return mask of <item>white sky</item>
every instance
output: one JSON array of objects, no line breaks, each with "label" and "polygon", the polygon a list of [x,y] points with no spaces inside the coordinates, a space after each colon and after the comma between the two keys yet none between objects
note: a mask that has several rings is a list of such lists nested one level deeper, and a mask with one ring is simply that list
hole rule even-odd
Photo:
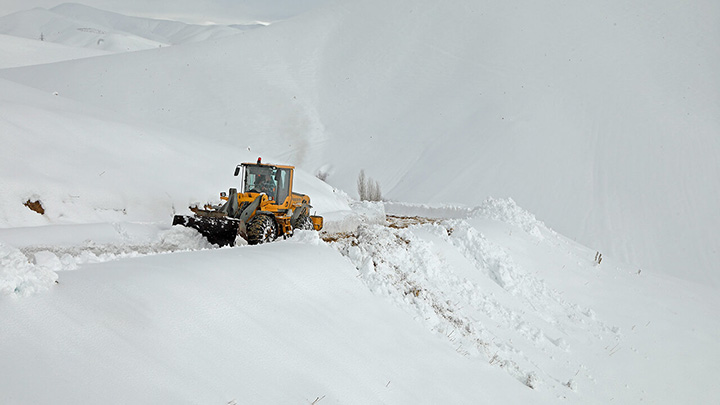
[{"label": "white sky", "polygon": [[101,9],[129,15],[177,20],[189,23],[216,23],[225,24],[258,21],[270,21],[283,19],[337,0],[171,0],[147,0],[143,1],[105,0],[66,1],[58,0],[3,0],[0,4],[0,16],[38,7],[45,8],[51,8],[59,4],[71,2],[83,4]]}]

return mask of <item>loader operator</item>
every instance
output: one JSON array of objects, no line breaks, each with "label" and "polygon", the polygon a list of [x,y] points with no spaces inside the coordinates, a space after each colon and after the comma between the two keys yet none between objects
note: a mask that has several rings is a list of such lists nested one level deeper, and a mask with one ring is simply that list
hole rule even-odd
[{"label": "loader operator", "polygon": [[259,191],[267,194],[271,199],[275,199],[276,186],[270,177],[266,174],[260,174],[256,182],[256,187]]}]

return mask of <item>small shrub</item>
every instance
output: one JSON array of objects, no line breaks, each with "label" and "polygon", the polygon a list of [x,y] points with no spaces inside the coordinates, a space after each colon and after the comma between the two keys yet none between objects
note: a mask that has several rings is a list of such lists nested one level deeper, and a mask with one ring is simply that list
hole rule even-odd
[{"label": "small shrub", "polygon": [[526,378],[525,385],[532,389],[536,388],[539,382],[539,378],[537,376],[534,372],[531,372],[527,374]]},{"label": "small shrub", "polygon": [[324,182],[326,182],[327,179],[330,173],[318,170],[315,175],[318,179]]}]

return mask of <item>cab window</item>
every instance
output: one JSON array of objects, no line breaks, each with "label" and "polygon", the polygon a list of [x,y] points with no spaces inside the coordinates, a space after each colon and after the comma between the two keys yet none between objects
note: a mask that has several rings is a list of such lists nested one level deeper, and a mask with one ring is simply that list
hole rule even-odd
[{"label": "cab window", "polygon": [[262,166],[251,166],[246,166],[243,192],[246,193],[250,192],[255,193],[266,193],[272,200],[276,199],[277,189],[278,191],[276,177],[278,171],[276,167]]},{"label": "cab window", "polygon": [[290,169],[282,169],[278,168],[275,177],[277,188],[277,198],[276,200],[278,204],[282,204],[289,195],[290,193]]}]

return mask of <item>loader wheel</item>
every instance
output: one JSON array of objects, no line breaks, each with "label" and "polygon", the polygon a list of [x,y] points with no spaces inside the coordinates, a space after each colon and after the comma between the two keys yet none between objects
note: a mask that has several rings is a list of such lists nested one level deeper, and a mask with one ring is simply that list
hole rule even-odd
[{"label": "loader wheel", "polygon": [[292,224],[293,228],[293,229],[306,230],[312,230],[314,229],[313,224],[311,220],[308,216],[304,214],[300,214],[297,218],[294,224]]},{"label": "loader wheel", "polygon": [[274,219],[267,215],[255,215],[249,222],[247,227],[248,245],[255,245],[270,242],[276,239],[277,235],[277,225]]}]

